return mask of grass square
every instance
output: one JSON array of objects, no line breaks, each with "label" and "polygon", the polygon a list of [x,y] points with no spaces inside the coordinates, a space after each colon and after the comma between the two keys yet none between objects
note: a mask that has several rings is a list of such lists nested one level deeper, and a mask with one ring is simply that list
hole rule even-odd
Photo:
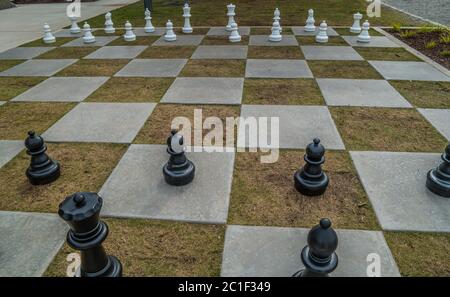
[{"label": "grass square", "polygon": [[348,150],[363,151],[382,151],[405,152],[441,152],[443,147],[446,145],[446,141],[434,127],[414,109],[367,108],[333,107],[329,108],[335,123]]},{"label": "grass square", "polygon": [[40,134],[44,132],[65,114],[76,105],[72,103],[53,103],[9,102],[1,106],[0,113],[0,139],[16,140],[25,140],[28,131],[33,130]]},{"label": "grass square", "polygon": [[329,41],[326,43],[320,43],[316,42],[315,37],[316,36],[296,36],[297,40],[301,46],[304,45],[328,46],[348,46],[348,44],[342,37],[338,36],[329,36]]},{"label": "grass square", "polygon": [[326,152],[326,161],[323,167],[330,180],[327,190],[323,195],[316,197],[308,197],[301,194],[294,187],[293,174],[304,165],[303,157],[305,152],[301,150],[281,150],[277,162],[270,164],[265,164],[260,162],[261,153],[244,152],[236,154],[234,173],[228,222],[230,224],[277,226],[290,227],[305,227],[309,228],[317,223],[321,218],[326,217],[330,218],[336,228],[363,229],[375,230],[380,229],[375,214],[358,178],[349,156],[347,152],[331,151]]},{"label": "grass square", "polygon": [[125,30],[123,29],[119,29],[115,28],[115,32],[113,33],[107,33],[103,30],[105,29],[101,29],[93,31],[92,34],[95,36],[123,36],[125,34]]},{"label": "grass square", "polygon": [[47,78],[45,77],[0,77],[0,101],[6,101],[11,99],[15,97],[38,84]]},{"label": "grass square", "polygon": [[397,61],[422,61],[420,59],[403,48],[392,48],[370,47],[353,47],[365,60],[374,60]]},{"label": "grass square", "polygon": [[62,45],[77,38],[71,37],[58,37],[54,43],[50,43],[48,44],[44,42],[43,41],[41,37],[41,39],[37,39],[35,40],[22,45],[19,47],[57,47]]},{"label": "grass square", "polygon": [[324,105],[324,101],[319,88],[315,80],[313,79],[245,79],[243,97],[243,104],[262,104],[273,105],[277,104],[284,105],[289,105],[293,104],[302,105]]},{"label": "grass square", "polygon": [[86,56],[94,51],[98,49],[98,47],[59,47],[42,54],[35,59],[80,59]]},{"label": "grass square", "polygon": [[193,32],[191,33],[184,33],[182,32],[182,28],[175,28],[173,29],[175,33],[175,34],[186,35],[206,35],[210,29],[209,27],[205,27],[199,28],[193,27]]},{"label": "grass square", "polygon": [[[271,28],[273,27],[251,27],[250,35],[270,35],[271,33]],[[293,35],[292,29],[288,27],[283,27],[282,25],[282,30],[281,34],[284,35]]]},{"label": "grass square", "polygon": [[154,46],[155,47],[150,47],[144,50],[137,58],[144,59],[166,59],[185,58],[187,59],[191,57],[196,48],[195,46],[171,46],[166,47]]},{"label": "grass square", "polygon": [[46,212],[56,213],[60,202],[67,196],[75,192],[81,191],[87,191],[98,192],[126,150],[126,145],[110,144],[47,143],[48,147],[47,153],[50,157],[60,163],[61,167],[61,176],[51,184],[36,186],[30,184],[25,174],[26,169],[30,163],[30,157],[26,154],[25,150],[0,169],[0,179],[5,183],[0,190],[0,210],[19,211]]},{"label": "grass square", "polygon": [[97,76],[112,76],[126,65],[130,61],[127,59],[87,59],[81,59],[75,63],[65,68],[56,74],[55,76],[66,76],[70,77],[83,76],[90,76],[88,77]]},{"label": "grass square", "polygon": [[194,60],[189,60],[181,72],[179,76],[186,77],[244,77],[245,73],[245,60],[234,60],[226,59],[228,60],[218,59],[198,59]]},{"label": "grass square", "polygon": [[[357,36],[360,34],[358,33],[354,33],[350,32],[350,28],[334,28],[333,26],[333,28],[339,35],[346,36]],[[381,33],[372,28],[370,28],[369,31],[369,35],[372,36],[385,36]]]},{"label": "grass square", "polygon": [[104,84],[87,98],[85,101],[98,102],[159,102],[159,101],[172,83],[173,78],[155,78],[133,77],[112,77]]},{"label": "grass square", "polygon": [[249,40],[249,36],[241,36],[241,41],[239,42],[230,42],[229,40],[229,36],[224,36],[206,35],[202,41],[201,45],[248,45]]},{"label": "grass square", "polygon": [[[108,224],[110,232],[108,237],[104,244],[107,253],[116,256],[122,262],[124,276],[176,276],[180,277],[197,276],[219,276],[220,272],[225,230],[225,226],[217,225],[195,224],[161,221],[153,221],[138,219],[117,219],[107,218],[103,220]],[[49,266],[44,276],[66,276],[66,270],[69,263],[66,259],[67,255],[76,251],[69,247],[66,243]]]},{"label": "grass square", "polygon": [[[208,117],[217,117],[221,119],[225,130],[226,117],[239,117],[240,113],[240,108],[237,106],[213,105],[194,105],[172,104],[158,104],[153,111],[152,114],[136,137],[133,143],[165,144],[170,133],[171,129],[171,124],[174,118],[179,117],[185,117],[189,119],[191,123],[192,132],[194,128],[194,110],[197,109],[201,110],[203,120]],[[202,135],[204,136],[212,129],[202,129]],[[191,134],[191,145],[194,145],[193,131]],[[223,139],[223,145],[226,145],[226,136],[224,132]],[[236,126],[235,128],[234,139],[236,139]]]},{"label": "grass square", "polygon": [[299,47],[295,46],[248,46],[248,59],[304,59],[303,54]]},{"label": "grass square", "polygon": [[313,60],[315,61],[310,60],[307,62],[312,72],[316,78],[331,78],[354,79],[384,79],[367,61],[349,61]]},{"label": "grass square", "polygon": [[0,72],[1,72],[13,67],[26,61],[27,60],[0,60]]},{"label": "grass square", "polygon": [[137,36],[135,41],[125,41],[123,37],[119,38],[118,38],[107,44],[107,46],[141,46],[150,45],[158,39],[159,39],[159,36]]},{"label": "grass square", "polygon": [[424,108],[433,108],[450,109],[450,82],[439,82],[417,81],[389,81],[390,84],[406,99],[413,105],[417,107]]}]

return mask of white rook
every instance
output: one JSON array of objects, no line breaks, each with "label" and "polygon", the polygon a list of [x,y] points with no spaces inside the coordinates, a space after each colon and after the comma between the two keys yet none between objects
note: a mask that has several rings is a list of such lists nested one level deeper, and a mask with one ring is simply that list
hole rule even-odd
[{"label": "white rook", "polygon": [[354,20],[353,24],[350,29],[350,32],[355,33],[360,33],[361,31],[360,20],[362,19],[363,15],[361,13],[357,12],[357,13],[353,15]]}]

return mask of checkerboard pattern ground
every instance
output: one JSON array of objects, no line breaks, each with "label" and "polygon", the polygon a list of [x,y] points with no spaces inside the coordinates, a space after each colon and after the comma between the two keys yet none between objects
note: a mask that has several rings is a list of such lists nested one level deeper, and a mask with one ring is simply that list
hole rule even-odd
[{"label": "checkerboard pattern ground", "polygon": [[[243,40],[235,44],[229,43],[224,27],[200,28],[191,35],[179,34],[177,42],[167,43],[162,38],[162,27],[150,35],[135,27],[138,37],[135,42],[123,42],[119,35],[97,36],[97,42],[88,46],[65,30],[55,33],[60,42],[53,46],[18,47],[0,54],[0,179],[5,182],[0,191],[0,237],[15,236],[0,248],[0,275],[64,275],[67,264],[65,258],[72,250],[64,243],[66,228],[54,214],[61,199],[75,191],[96,191],[104,198],[103,216],[112,229],[106,244],[108,251],[125,260],[125,275],[290,276],[302,267],[298,255],[306,242],[307,231],[323,217],[330,217],[338,233],[340,265],[333,276],[366,276],[367,254],[376,252],[381,258],[383,276],[416,275],[450,275],[449,264],[427,265],[427,261],[449,255],[450,201],[428,192],[424,185],[426,172],[438,164],[443,150],[450,137],[450,77],[409,52],[385,36],[376,36],[371,43],[360,45],[352,35],[329,27],[330,45],[316,44],[302,27],[283,28],[294,33],[284,35],[282,43],[273,43],[248,26],[240,28]],[[161,168],[167,158],[164,145],[173,118],[177,116],[192,118],[195,110],[203,112],[203,117],[279,117],[281,157],[276,164],[259,163],[260,152],[196,152],[187,154],[197,166],[197,176],[192,184],[178,188],[169,187],[163,181]],[[292,174],[303,165],[304,147],[318,135],[328,150],[324,168],[332,181],[324,196],[314,198],[302,196],[293,189]],[[22,144],[28,130],[35,130],[43,135],[49,145],[48,153],[62,164],[62,177],[51,186],[30,187],[23,173],[29,161]],[[236,129],[234,147],[249,148],[243,122]],[[409,267],[407,254],[424,250],[424,265]],[[32,236],[41,238],[31,251],[18,248]]]}]

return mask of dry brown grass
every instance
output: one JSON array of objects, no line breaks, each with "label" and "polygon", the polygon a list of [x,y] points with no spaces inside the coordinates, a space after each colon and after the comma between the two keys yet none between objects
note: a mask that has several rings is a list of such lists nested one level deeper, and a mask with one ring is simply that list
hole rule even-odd
[{"label": "dry brown grass", "polygon": [[4,71],[12,67],[22,63],[26,61],[27,60],[0,60],[0,72]]},{"label": "dry brown grass", "polygon": [[352,150],[396,151],[407,152],[441,152],[443,147],[446,145],[446,140],[414,109],[367,108],[331,107],[330,111],[347,149]]},{"label": "dry brown grass", "polygon": [[308,65],[316,78],[331,78],[354,79],[382,79],[382,76],[366,61],[327,61],[329,60],[322,61],[317,61],[308,61]]},{"label": "dry brown grass", "polygon": [[[116,28],[114,33],[106,33],[103,29],[97,30],[91,33],[95,36],[123,36],[125,34],[125,30],[123,29],[118,29]],[[104,16],[103,19],[104,21]]]},{"label": "dry brown grass", "polygon": [[[250,33],[252,35],[270,35],[271,33],[271,27],[252,27]],[[282,26],[282,35],[292,35],[293,33],[291,29],[291,28]]]},{"label": "dry brown grass", "polygon": [[373,60],[396,61],[421,61],[420,59],[409,52],[402,48],[389,48],[367,47],[353,47],[365,60]]},{"label": "dry brown grass", "polygon": [[125,59],[94,59],[84,60],[82,59],[58,72],[55,76],[66,76],[70,77],[75,76],[90,76],[88,77],[97,76],[112,76],[121,69],[127,64],[128,64],[129,60]]},{"label": "dry brown grass", "polygon": [[45,77],[0,77],[0,100],[4,100],[3,101],[11,99],[15,97],[41,82],[47,78]]},{"label": "dry brown grass", "polygon": [[86,56],[99,48],[100,47],[59,47],[44,53],[37,57],[37,59],[80,59]]},{"label": "dry brown grass", "polygon": [[[104,244],[107,252],[119,258],[123,266],[123,276],[219,276],[224,240],[225,226],[156,221],[138,220],[105,219],[110,229],[110,234]],[[46,271],[45,276],[65,276],[68,263],[65,259],[69,253],[76,252],[65,244]]]},{"label": "dry brown grass", "polygon": [[20,46],[23,47],[57,47],[62,45],[66,43],[75,39],[77,39],[73,37],[59,37],[54,41],[56,42],[48,44],[43,42],[42,38],[38,39],[35,40],[22,45]]},{"label": "dry brown grass", "polygon": [[450,82],[437,82],[415,81],[389,81],[390,84],[394,86],[397,90],[403,96],[412,104],[417,107],[426,108],[450,108]]},{"label": "dry brown grass", "polygon": [[247,45],[249,41],[249,36],[241,36],[241,41],[239,42],[230,42],[228,36],[220,36],[208,35],[210,36],[205,36],[201,44],[202,45]]},{"label": "dry brown grass", "polygon": [[306,105],[323,105],[324,101],[318,86],[314,79],[245,79],[243,98],[243,104],[276,104],[287,105],[291,104]]},{"label": "dry brown grass", "polygon": [[229,59],[225,60],[221,59],[197,59],[193,60],[189,60],[181,72],[179,76],[186,77],[243,77],[245,74],[245,66],[246,68],[245,60],[233,60]]},{"label": "dry brown grass", "polygon": [[118,38],[106,45],[110,46],[148,46],[155,42],[160,37],[158,36],[137,36],[135,41],[125,41],[123,37]]},{"label": "dry brown grass", "polygon": [[303,54],[299,47],[295,46],[249,46],[248,51],[248,59],[304,59]]},{"label": "dry brown grass", "polygon": [[[194,109],[201,109],[203,118],[214,116],[220,118],[224,124],[226,117],[238,117],[240,113],[239,106],[212,105],[192,105],[170,104],[158,104],[154,110],[151,117],[147,121],[137,136],[134,142],[137,143],[165,144],[170,133],[172,120],[176,117],[187,117],[193,124],[194,113]],[[204,137],[210,130],[208,129],[202,129]],[[193,144],[193,131],[194,127],[192,127],[192,133],[191,144]],[[225,133],[224,134],[223,144],[225,145],[226,142]],[[236,137],[236,126],[235,128],[235,139]]]},{"label": "dry brown grass", "polygon": [[330,46],[348,46],[348,44],[342,37],[338,36],[331,36],[329,37],[329,41],[326,43],[319,43],[315,41],[315,36],[296,36],[297,39],[300,45],[311,45]]},{"label": "dry brown grass", "polygon": [[189,59],[192,55],[196,48],[195,46],[155,46],[145,49],[137,58],[146,59],[144,58],[151,59],[169,59],[180,58]]}]

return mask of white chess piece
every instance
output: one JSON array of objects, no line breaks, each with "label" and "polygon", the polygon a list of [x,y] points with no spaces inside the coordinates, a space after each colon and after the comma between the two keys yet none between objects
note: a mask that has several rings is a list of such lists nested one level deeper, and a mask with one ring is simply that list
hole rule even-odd
[{"label": "white chess piece", "polygon": [[81,30],[77,23],[77,17],[73,16],[68,18],[70,19],[71,22],[71,26],[70,31],[71,34],[77,34],[81,32]]},{"label": "white chess piece", "polygon": [[54,43],[56,40],[52,33],[49,25],[47,24],[49,23],[44,23],[43,30],[44,31],[43,42],[47,44],[52,43]]},{"label": "white chess piece", "polygon": [[227,5],[228,13],[227,11],[228,20],[228,24],[226,26],[226,31],[232,31],[232,24],[235,23],[234,17],[235,15],[235,8],[236,6],[230,3],[231,4]]},{"label": "white chess piece", "polygon": [[357,38],[357,42],[364,43],[368,43],[371,41],[371,37],[369,34],[370,25],[367,19],[364,23],[363,23],[361,32]]},{"label": "white chess piece", "polygon": [[282,28],[280,24],[281,22],[280,11],[277,7],[274,12],[274,14],[273,21],[277,21],[279,25],[279,30],[280,34],[282,32]]},{"label": "white chess piece", "polygon": [[327,24],[325,20],[322,22],[319,27],[319,31],[315,38],[316,42],[323,43],[329,42],[328,41],[327,28]]},{"label": "white chess piece", "polygon": [[271,31],[271,35],[269,37],[269,41],[274,42],[279,42],[282,40],[282,36],[280,33],[280,23],[279,25],[278,21],[274,21],[273,24]]},{"label": "white chess piece", "polygon": [[238,27],[237,23],[232,23],[231,28],[231,32],[229,36],[229,41],[232,42],[240,42],[241,40],[241,36],[240,36],[238,31]]},{"label": "white chess piece", "polygon": [[361,13],[357,12],[357,13],[353,15],[354,21],[353,25],[351,26],[350,31],[352,33],[360,33],[361,31],[360,20],[362,19],[363,15]]},{"label": "white chess piece", "polygon": [[306,21],[306,26],[305,24],[304,31],[307,32],[315,32],[316,29],[314,15],[314,11],[313,9],[309,9],[308,12],[308,17]]},{"label": "white chess piece", "polygon": [[164,36],[164,40],[168,42],[176,41],[177,37],[173,30],[173,24],[169,19],[168,22],[166,24],[166,34]]},{"label": "white chess piece", "polygon": [[182,32],[185,33],[191,33],[193,32],[193,28],[191,27],[190,20],[191,15],[190,12],[191,8],[189,6],[186,2],[183,8],[184,26],[183,25]]},{"label": "white chess piece", "polygon": [[133,31],[133,29],[131,23],[127,20],[124,26],[125,30],[125,34],[123,35],[124,39],[124,40],[130,42],[130,41],[134,41],[136,40],[136,36]]},{"label": "white chess piece", "polygon": [[150,10],[147,8],[146,7],[145,14],[145,24],[144,31],[147,33],[151,33],[155,31],[155,28],[152,23],[151,20],[152,19]]},{"label": "white chess piece", "polygon": [[110,33],[115,33],[115,30],[114,25],[112,20],[112,16],[110,12],[107,12],[105,15],[105,27],[104,29],[105,33],[112,34]]},{"label": "white chess piece", "polygon": [[86,43],[93,43],[95,42],[95,38],[92,33],[92,31],[90,26],[86,21],[83,26],[83,33],[84,31],[83,42]]}]

